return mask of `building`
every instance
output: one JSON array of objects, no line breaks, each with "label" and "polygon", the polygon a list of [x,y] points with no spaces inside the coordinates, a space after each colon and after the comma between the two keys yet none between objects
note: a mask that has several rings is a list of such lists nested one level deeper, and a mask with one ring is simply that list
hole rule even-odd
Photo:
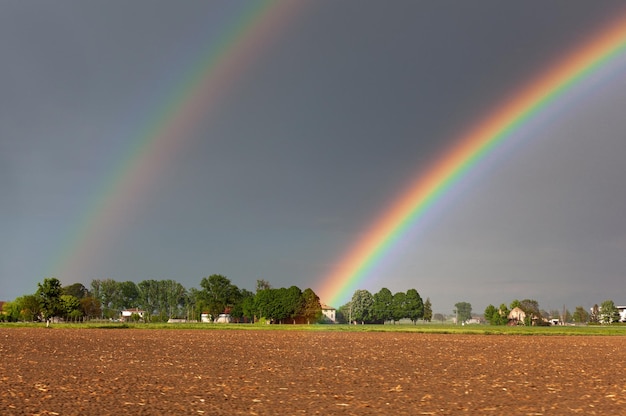
[{"label": "building", "polygon": [[144,320],[145,311],[137,308],[133,308],[129,309],[123,310],[121,312],[121,320],[124,321],[129,321],[134,314],[138,315],[140,320]]},{"label": "building", "polygon": [[331,306],[325,304],[321,304],[323,322],[328,323],[337,323],[336,318],[336,309]]}]

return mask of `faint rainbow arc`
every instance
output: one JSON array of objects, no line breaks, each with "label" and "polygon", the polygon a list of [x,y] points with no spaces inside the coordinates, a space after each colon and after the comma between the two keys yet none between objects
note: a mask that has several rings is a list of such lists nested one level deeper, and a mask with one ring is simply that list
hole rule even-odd
[{"label": "faint rainbow arc", "polygon": [[500,144],[534,117],[576,85],[611,63],[626,52],[626,20],[622,18],[580,48],[556,63],[527,86],[518,91],[497,110],[475,125],[468,134],[461,137],[456,143],[425,175],[418,178],[383,214],[365,234],[365,238],[357,242],[339,262],[338,266],[324,279],[318,292],[321,299],[330,304],[344,303],[367,274],[425,214],[437,202],[466,174]]},{"label": "faint rainbow arc", "polygon": [[185,144],[185,136],[194,129],[201,118],[209,114],[236,81],[240,79],[264,50],[282,31],[304,7],[307,2],[270,0],[251,3],[235,21],[217,43],[212,45],[195,61],[193,66],[172,89],[167,101],[153,113],[153,118],[139,127],[138,132],[130,137],[130,143],[124,156],[110,171],[69,234],[46,274],[59,276],[62,280],[83,281],[89,276],[81,276],[87,266],[111,240],[114,235],[136,214],[138,200],[157,184],[155,179],[166,164]]}]

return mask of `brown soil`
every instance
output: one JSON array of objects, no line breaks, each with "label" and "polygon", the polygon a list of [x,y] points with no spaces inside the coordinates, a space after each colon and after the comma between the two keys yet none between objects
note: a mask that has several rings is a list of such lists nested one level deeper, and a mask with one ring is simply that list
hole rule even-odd
[{"label": "brown soil", "polygon": [[206,330],[65,329],[51,328],[0,328],[0,415],[59,414],[63,415],[176,414],[234,415],[241,414],[391,414],[395,415],[466,414],[520,415],[563,414],[626,414],[626,337],[434,335],[395,333]]}]

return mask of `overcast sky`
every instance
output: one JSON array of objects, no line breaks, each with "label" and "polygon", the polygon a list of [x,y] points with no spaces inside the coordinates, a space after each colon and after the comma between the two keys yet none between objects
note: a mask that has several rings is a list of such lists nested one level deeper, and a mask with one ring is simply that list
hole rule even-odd
[{"label": "overcast sky", "polygon": [[[316,289],[405,188],[448,151],[464,132],[565,54],[577,48],[625,10],[624,1],[314,1],[290,17],[236,74],[219,99],[180,140],[183,145],[150,177],[151,187],[128,201],[127,213],[87,260],[72,257],[75,232],[137,139],[204,52],[218,41],[250,3],[231,1],[54,1],[6,1],[0,7],[0,301],[34,292],[44,277],[56,276],[65,284],[108,278],[118,280],[175,279],[188,288],[198,287],[202,277],[222,273],[238,286],[254,291],[256,279],[266,279],[275,287],[296,285]],[[393,292],[414,288],[432,301],[435,312],[451,313],[456,301],[469,301],[476,312],[517,299],[536,299],[544,310],[589,306],[607,299],[626,305],[626,116],[626,58],[561,100],[470,173],[435,208],[425,223],[410,231],[362,284],[373,293],[386,286]]]}]

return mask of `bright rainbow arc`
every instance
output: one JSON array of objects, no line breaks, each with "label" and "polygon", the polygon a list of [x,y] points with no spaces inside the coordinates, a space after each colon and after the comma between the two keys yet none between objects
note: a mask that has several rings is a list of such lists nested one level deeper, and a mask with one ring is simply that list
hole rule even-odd
[{"label": "bright rainbow arc", "polygon": [[324,280],[318,293],[322,300],[336,307],[348,301],[368,273],[425,214],[465,175],[505,140],[572,88],[614,61],[626,51],[626,19],[622,18],[598,36],[555,65],[517,93],[506,103],[463,136],[451,150],[422,177],[418,178],[384,214],[366,234],[366,238],[356,244],[340,262],[338,267]]},{"label": "bright rainbow arc", "polygon": [[100,189],[96,192],[84,214],[70,233],[61,251],[46,274],[57,275],[64,280],[81,281],[93,277],[81,275],[91,268],[91,261],[105,249],[112,239],[137,213],[136,201],[153,191],[157,183],[154,179],[167,166],[167,162],[184,146],[185,140],[202,119],[207,118],[233,85],[249,70],[253,63],[266,48],[283,30],[305,3],[298,1],[270,1],[251,2],[216,44],[209,45],[208,49],[202,52],[190,71],[180,77],[182,81],[175,85],[167,100],[129,141],[129,145],[124,157],[104,180]]}]

